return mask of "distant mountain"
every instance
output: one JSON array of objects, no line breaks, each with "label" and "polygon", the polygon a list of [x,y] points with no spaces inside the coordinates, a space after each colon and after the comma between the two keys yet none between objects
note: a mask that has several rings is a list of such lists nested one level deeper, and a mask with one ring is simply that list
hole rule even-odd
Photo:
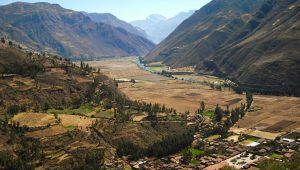
[{"label": "distant mountain", "polygon": [[120,56],[137,55],[144,55],[155,46],[153,43],[142,37],[128,32],[121,28],[117,28],[104,23],[95,23],[88,17],[79,12],[65,9],[56,4],[42,3],[23,3],[19,2],[3,6],[0,6],[0,34],[9,38],[20,42],[26,45],[36,49],[53,53],[56,53],[63,56],[109,56],[116,55]]},{"label": "distant mountain", "polygon": [[131,22],[131,24],[135,26],[144,30],[147,34],[149,39],[155,43],[159,43],[160,42],[165,38],[183,21],[189,17],[194,13],[194,11],[190,11],[188,12],[182,12],[177,15],[176,16],[169,19],[161,15],[156,14],[150,15],[147,19],[143,20],[139,20]]},{"label": "distant mountain", "polygon": [[186,20],[168,37],[156,48],[147,55],[146,59],[152,61],[162,61],[166,64],[176,67],[188,66],[195,65],[197,72],[221,75],[233,79],[238,83],[246,86],[263,88],[269,90],[291,92],[300,94],[300,52],[299,48],[300,44],[300,17],[299,13],[300,5],[300,0],[288,0],[284,1],[270,0],[214,0],[199,10],[192,16]]},{"label": "distant mountain", "polygon": [[85,15],[91,18],[94,22],[98,22],[107,24],[112,26],[121,28],[127,31],[128,32],[141,36],[145,38],[147,38],[147,35],[144,30],[137,28],[126,22],[117,18],[117,17],[109,13],[91,13],[81,12]]}]

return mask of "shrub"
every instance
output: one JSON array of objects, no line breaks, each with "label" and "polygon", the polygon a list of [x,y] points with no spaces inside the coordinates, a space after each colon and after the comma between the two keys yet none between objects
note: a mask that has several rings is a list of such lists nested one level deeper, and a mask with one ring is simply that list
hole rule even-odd
[{"label": "shrub", "polygon": [[12,105],[11,105],[7,108],[6,113],[10,115],[14,115],[20,111],[20,107],[18,105],[14,104]]}]

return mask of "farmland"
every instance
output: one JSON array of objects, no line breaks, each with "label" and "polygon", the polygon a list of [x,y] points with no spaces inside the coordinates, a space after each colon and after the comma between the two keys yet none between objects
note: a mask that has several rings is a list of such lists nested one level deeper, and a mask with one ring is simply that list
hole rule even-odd
[{"label": "farmland", "polygon": [[[213,90],[208,86],[181,80],[182,78],[187,79],[212,81],[216,82],[220,82],[224,81],[214,77],[209,76],[187,75],[182,75],[178,77],[178,79],[169,78],[148,72],[138,67],[135,63],[135,58],[119,58],[115,59],[99,61],[88,62],[92,67],[101,68],[101,72],[114,79],[135,79],[136,83],[127,82],[119,83],[119,89],[132,99],[155,103],[165,104],[166,106],[174,108],[181,112],[190,111],[192,115],[195,110],[199,108],[199,102],[204,100],[207,110],[213,110],[217,104],[224,108],[228,105],[230,109],[239,106],[241,102],[245,103],[245,94],[237,94],[232,91],[226,90]],[[247,113],[245,117],[238,122],[236,128],[257,129],[255,134],[261,131],[265,131],[269,133],[275,133],[288,131],[300,128],[300,98],[293,97],[254,95],[254,111]]]}]

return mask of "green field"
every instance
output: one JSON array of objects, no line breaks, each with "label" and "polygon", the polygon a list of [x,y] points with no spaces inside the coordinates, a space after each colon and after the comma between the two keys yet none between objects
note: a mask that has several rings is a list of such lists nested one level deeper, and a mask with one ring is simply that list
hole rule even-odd
[{"label": "green field", "polygon": [[92,106],[87,104],[83,105],[80,108],[76,109],[66,109],[60,110],[54,109],[50,109],[46,112],[49,114],[62,114],[77,115],[84,115],[91,112],[95,110],[96,109]]},{"label": "green field", "polygon": [[167,69],[165,66],[161,65],[162,66],[150,66],[148,67],[149,71],[154,72],[160,72],[164,70],[168,70]]},{"label": "green field", "polygon": [[259,139],[258,138],[251,136],[250,136],[245,139],[253,142],[255,142]]},{"label": "green field", "polygon": [[204,155],[206,153],[204,152],[206,151],[197,149],[193,148],[190,148],[190,152],[192,153],[193,158]]},{"label": "green field", "polygon": [[64,128],[68,131],[72,131],[76,129],[78,127],[76,126],[71,125],[69,126],[65,126]]},{"label": "green field", "polygon": [[284,156],[279,154],[274,153],[269,157],[276,159],[280,159],[284,158]]},{"label": "green field", "polygon": [[192,161],[191,159],[191,164],[196,165],[196,166],[200,164],[201,163],[197,160],[193,159]]},{"label": "green field", "polygon": [[202,114],[205,116],[212,118],[213,118],[215,114],[214,111],[204,111]]}]

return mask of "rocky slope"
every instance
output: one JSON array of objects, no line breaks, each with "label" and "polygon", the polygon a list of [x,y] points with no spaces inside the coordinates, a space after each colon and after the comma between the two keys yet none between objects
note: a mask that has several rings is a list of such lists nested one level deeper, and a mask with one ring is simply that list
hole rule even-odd
[{"label": "rocky slope", "polygon": [[135,26],[144,30],[147,34],[149,39],[155,43],[159,43],[165,38],[183,21],[192,15],[195,12],[192,10],[187,12],[182,12],[171,18],[167,19],[166,17],[159,15],[155,14],[151,15],[147,18],[144,20],[139,20],[131,22],[131,24]]},{"label": "rocky slope", "polygon": [[56,4],[40,3],[23,3],[19,2],[3,6],[0,7],[0,23],[2,23],[0,27],[0,33],[1,35],[27,45],[39,50],[57,54],[68,57],[73,56],[105,56],[118,55],[122,56],[135,55],[142,55],[146,53],[155,46],[153,43],[142,37],[128,32],[122,28],[118,28],[102,23],[95,23],[88,17],[79,12],[65,9]]},{"label": "rocky slope", "polygon": [[294,0],[282,1],[268,0],[264,1],[260,0],[248,0],[244,1],[238,0],[215,0],[210,3],[199,10],[191,17],[184,22],[164,41],[155,49],[146,56],[146,60],[153,61],[160,60],[167,64],[176,67],[196,65],[196,72],[215,74],[228,77],[234,80],[239,84],[257,88],[263,88],[288,93],[298,94],[300,82],[299,65],[300,58],[298,46],[300,42],[299,35],[299,7],[300,1]]}]

